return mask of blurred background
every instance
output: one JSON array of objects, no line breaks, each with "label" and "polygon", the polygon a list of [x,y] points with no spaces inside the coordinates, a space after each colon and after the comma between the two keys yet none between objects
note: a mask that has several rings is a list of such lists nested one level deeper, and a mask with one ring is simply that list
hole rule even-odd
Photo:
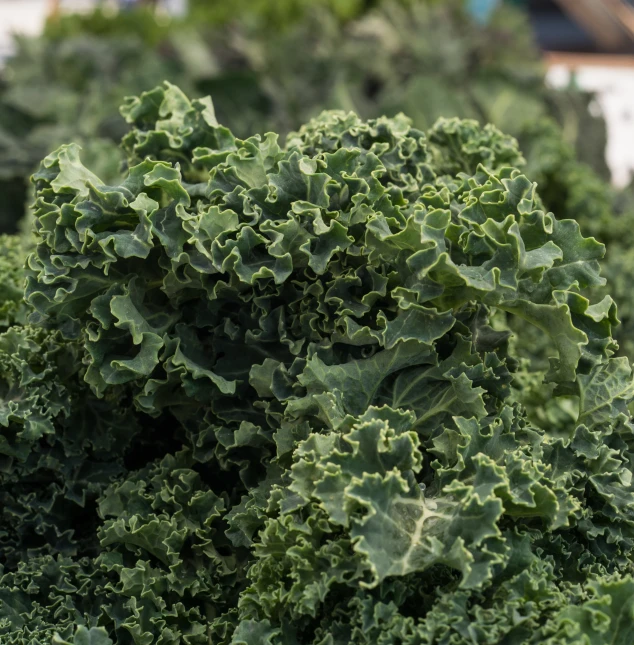
[{"label": "blurred background", "polygon": [[83,146],[83,159],[107,181],[121,171],[118,143],[127,128],[117,109],[123,97],[149,89],[166,79],[193,95],[212,95],[219,121],[243,137],[272,130],[284,135],[327,107],[354,110],[366,118],[405,112],[421,130],[430,127],[439,116],[458,116],[492,123],[520,140],[530,177],[538,181],[543,201],[555,212],[585,221],[588,231],[604,238],[619,234],[613,216],[634,210],[632,183],[634,159],[634,2],[619,0],[0,0],[0,231],[15,231],[29,201],[29,177],[43,157],[61,143],[74,141]]}]

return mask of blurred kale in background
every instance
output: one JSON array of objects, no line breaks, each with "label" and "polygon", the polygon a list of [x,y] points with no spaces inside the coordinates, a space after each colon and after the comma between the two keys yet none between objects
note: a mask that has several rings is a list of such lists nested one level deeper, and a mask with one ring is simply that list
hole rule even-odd
[{"label": "blurred kale in background", "polygon": [[[421,130],[431,127],[439,116],[470,118],[494,124],[518,139],[526,161],[525,172],[538,183],[543,206],[563,218],[579,220],[584,233],[610,244],[603,271],[609,278],[623,324],[616,333],[624,352],[634,357],[634,345],[627,330],[634,329],[634,300],[629,297],[629,286],[634,277],[634,255],[630,261],[634,221],[634,190],[617,192],[608,183],[605,122],[587,109],[593,97],[575,88],[554,91],[545,85],[545,69],[525,12],[508,4],[497,5],[485,24],[475,20],[464,0],[283,0],[273,3],[263,0],[236,0],[228,4],[192,0],[187,20],[170,20],[144,7],[112,14],[99,10],[87,15],[59,15],[49,21],[41,38],[17,40],[17,53],[3,71],[0,87],[0,233],[16,230],[29,202],[29,177],[44,156],[63,142],[73,141],[83,146],[82,157],[106,182],[115,178],[124,159],[117,144],[126,128],[123,117],[113,118],[124,96],[137,94],[168,79],[192,95],[212,95],[218,120],[240,137],[272,131],[285,135],[327,108],[353,110],[365,119],[405,112]],[[534,337],[526,353],[540,356],[540,337]]]},{"label": "blurred kale in background", "polygon": [[549,207],[560,210],[570,191],[543,185],[552,181],[553,168],[562,173],[578,159],[589,164],[600,178],[608,178],[604,159],[605,125],[586,110],[590,97],[578,91],[556,91],[545,88],[543,67],[524,14],[507,6],[497,8],[485,26],[474,21],[462,0],[436,1],[288,0],[272,3],[261,0],[237,0],[231,3],[193,2],[188,20],[171,22],[142,7],[112,15],[100,10],[88,15],[63,15],[50,20],[41,39],[19,39],[17,53],[4,71],[0,97],[0,179],[3,198],[0,204],[0,230],[12,231],[24,212],[29,177],[41,157],[65,140],[85,145],[83,155],[107,180],[117,168],[120,157],[115,145],[124,130],[123,119],[111,118],[122,98],[170,79],[189,93],[212,95],[219,120],[241,136],[272,130],[285,134],[326,108],[351,109],[365,118],[406,112],[420,129],[430,127],[440,115],[466,117],[492,123],[517,137],[527,151],[530,173],[540,181],[542,194],[553,196]]}]

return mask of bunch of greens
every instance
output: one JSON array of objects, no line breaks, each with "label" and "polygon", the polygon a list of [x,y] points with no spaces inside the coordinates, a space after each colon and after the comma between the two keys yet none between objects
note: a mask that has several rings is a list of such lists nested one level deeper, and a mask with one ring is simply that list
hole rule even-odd
[{"label": "bunch of greens", "polygon": [[[65,145],[45,159],[36,175],[36,249],[28,258],[25,293],[32,318],[0,335],[0,553],[0,633],[5,643],[192,644],[262,645],[378,643],[427,644],[573,644],[629,641],[632,637],[634,532],[633,427],[627,408],[634,391],[629,361],[614,356],[615,305],[609,297],[593,303],[584,295],[602,285],[598,264],[605,247],[581,234],[577,222],[544,212],[534,184],[514,166],[522,162],[515,141],[491,126],[449,118],[423,133],[402,117],[365,121],[350,113],[327,111],[279,144],[276,134],[239,139],[217,123],[210,100],[190,100],[168,85],[127,101],[122,111],[132,127],[123,140],[128,169],[117,185],[108,185],[81,163],[76,146]],[[518,317],[550,339],[550,365],[540,374],[515,349],[506,317]],[[553,406],[547,410],[540,400],[546,389]]]},{"label": "bunch of greens", "polygon": [[[530,37],[530,28],[523,14],[502,6],[486,27],[474,22],[460,0],[387,1],[368,3],[328,0],[322,2],[241,0],[193,7],[192,21],[161,26],[149,12],[125,12],[113,17],[99,11],[87,17],[66,16],[51,22],[41,40],[20,40],[17,57],[10,61],[0,95],[0,181],[4,204],[0,202],[0,230],[11,230],[23,213],[28,178],[43,156],[63,142],[74,141],[84,148],[83,155],[107,182],[112,179],[120,159],[115,147],[124,127],[114,110],[125,96],[139,93],[166,79],[177,83],[187,91],[213,95],[218,116],[240,137],[270,130],[286,135],[325,108],[353,110],[365,119],[406,112],[420,129],[429,129],[439,117],[475,118],[483,123],[493,123],[521,140],[534,180],[538,181],[549,209],[580,219],[584,215],[568,205],[565,195],[575,191],[587,209],[597,211],[596,195],[583,192],[585,184],[575,180],[580,171],[600,185],[602,181],[584,166],[579,172],[577,158],[590,163],[601,178],[606,176],[604,122],[589,115],[586,96],[577,91],[557,92],[546,90],[538,51]],[[566,163],[544,168],[544,161],[567,155]],[[197,13],[205,7],[206,18]]]},{"label": "bunch of greens", "polygon": [[[320,4],[304,11],[304,18],[293,23],[293,29],[273,30],[265,20],[232,20],[221,36],[211,30],[206,37],[220,63],[221,77],[211,77],[202,85],[213,93],[217,114],[240,136],[269,129],[285,133],[318,114],[323,108],[353,110],[364,118],[406,112],[419,128],[430,128],[439,117],[456,116],[493,124],[521,139],[545,140],[541,146],[528,149],[537,166],[545,145],[571,145],[577,159],[590,165],[603,179],[609,176],[604,158],[605,128],[603,121],[588,112],[589,97],[578,90],[556,91],[546,89],[541,55],[533,40],[526,13],[501,5],[485,26],[473,20],[463,0],[406,2],[397,0],[384,0],[352,20],[343,22]],[[241,88],[241,96],[232,99],[236,84]]]},{"label": "bunch of greens", "polygon": [[[556,129],[553,124],[543,122],[526,129],[521,140],[521,147],[528,160],[525,171],[529,176],[538,180],[539,193],[545,208],[559,214],[563,214],[578,221],[584,233],[592,235],[608,246],[608,250],[602,262],[602,271],[608,280],[608,287],[599,287],[593,291],[595,297],[601,298],[609,294],[619,303],[619,318],[621,323],[614,333],[620,347],[619,353],[634,360],[634,300],[631,294],[631,285],[634,280],[634,236],[634,193],[630,187],[622,191],[617,191],[604,181],[586,165],[579,163],[572,148],[556,136]],[[525,328],[520,334],[528,350],[535,356],[544,357],[548,345],[537,334],[530,335]]]}]

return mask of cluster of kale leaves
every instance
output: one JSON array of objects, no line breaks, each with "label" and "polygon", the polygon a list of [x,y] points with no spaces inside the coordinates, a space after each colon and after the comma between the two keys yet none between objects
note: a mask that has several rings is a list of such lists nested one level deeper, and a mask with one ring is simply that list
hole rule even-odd
[{"label": "cluster of kale leaves", "polygon": [[[127,101],[122,111],[131,127],[122,144],[128,164],[118,185],[106,185],[81,163],[77,146],[65,145],[45,159],[35,177],[35,239],[4,238],[0,292],[0,580],[0,638],[3,643],[288,645],[561,643],[616,642],[632,634],[634,533],[633,428],[627,406],[634,396],[630,363],[615,356],[616,308],[611,298],[587,299],[604,285],[598,271],[604,245],[582,235],[577,223],[546,211],[513,139],[472,121],[442,120],[425,133],[402,117],[364,121],[351,113],[325,112],[280,143],[274,134],[242,140],[217,123],[210,100],[192,100],[168,84]],[[549,363],[540,372],[525,345],[537,328]],[[24,300],[19,259],[28,254]]]}]

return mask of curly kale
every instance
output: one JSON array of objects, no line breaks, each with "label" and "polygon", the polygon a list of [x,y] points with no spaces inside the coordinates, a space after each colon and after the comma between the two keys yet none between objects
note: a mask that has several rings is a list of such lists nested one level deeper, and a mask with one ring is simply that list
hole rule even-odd
[{"label": "curly kale", "polygon": [[[523,161],[515,141],[492,127],[450,118],[423,133],[402,116],[364,121],[349,112],[325,112],[280,143],[274,134],[242,140],[217,123],[210,99],[192,101],[168,84],[126,102],[123,112],[131,127],[123,142],[128,168],[118,185],[107,185],[81,163],[76,146],[63,146],[44,160],[36,177],[36,248],[28,259],[25,293],[31,319],[0,335],[0,468],[2,574],[0,578],[0,634],[6,643],[121,644],[331,645],[389,643],[416,645],[627,643],[632,636],[634,539],[633,428],[628,406],[634,397],[632,373],[628,359],[615,357],[615,302],[587,298],[605,283],[598,273],[604,245],[582,235],[578,223],[544,211],[535,185],[516,166]],[[508,323],[514,319],[548,339],[548,363],[540,373],[523,358]]]}]

